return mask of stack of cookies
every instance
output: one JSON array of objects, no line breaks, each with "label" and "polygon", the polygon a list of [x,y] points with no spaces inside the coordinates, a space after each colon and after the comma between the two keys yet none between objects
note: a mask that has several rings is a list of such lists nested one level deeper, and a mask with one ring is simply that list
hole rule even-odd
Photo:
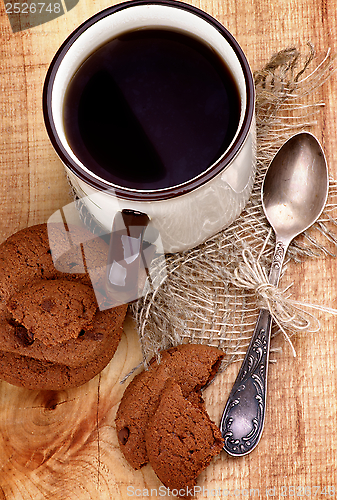
[{"label": "stack of cookies", "polygon": [[[65,251],[63,255],[62,271],[57,270],[53,262],[46,223],[24,229],[9,237],[0,247],[0,378],[16,385],[31,389],[46,389],[55,390],[79,386],[91,379],[107,365],[115,353],[121,337],[123,324],[128,305],[122,305],[111,309],[103,310],[99,309],[88,272],[83,272],[83,257],[80,245],[69,250],[63,225],[53,225],[53,240],[58,242],[60,255],[64,245]],[[79,231],[79,239],[92,241],[92,261],[107,262],[108,245],[99,237],[93,241],[91,233],[84,235],[85,229],[72,228],[72,235]],[[97,276],[97,280],[103,280],[103,276]]]}]

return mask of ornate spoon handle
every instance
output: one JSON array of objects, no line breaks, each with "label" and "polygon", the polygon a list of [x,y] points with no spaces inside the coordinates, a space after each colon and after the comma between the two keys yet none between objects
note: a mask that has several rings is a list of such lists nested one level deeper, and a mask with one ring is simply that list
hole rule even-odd
[{"label": "ornate spoon handle", "polygon": [[269,349],[271,325],[271,317],[268,310],[262,309],[259,316],[248,350],[237,377],[228,399],[221,419],[220,428],[224,441],[224,449],[230,454],[236,456],[241,456],[249,453],[257,444],[261,435],[265,416],[267,375],[268,367]]},{"label": "ornate spoon handle", "polygon": [[[234,456],[242,456],[247,454],[255,448],[261,436],[264,424],[266,403],[266,397],[270,336],[272,319],[268,310],[262,309],[260,313],[245,357],[226,404],[220,424],[220,428],[224,441],[224,450]],[[269,278],[270,283],[277,285],[288,244],[283,241],[277,241]]]}]

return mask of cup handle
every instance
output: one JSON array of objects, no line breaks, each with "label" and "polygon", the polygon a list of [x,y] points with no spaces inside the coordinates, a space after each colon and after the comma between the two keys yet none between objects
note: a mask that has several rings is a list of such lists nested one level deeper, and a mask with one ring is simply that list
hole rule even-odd
[{"label": "cup handle", "polygon": [[140,297],[142,293],[148,273],[148,269],[149,255],[145,260],[143,252],[143,237],[150,220],[148,216],[144,213],[129,209],[125,209],[120,212],[117,212],[114,219],[109,246],[107,268],[105,284],[105,291],[108,299],[113,301],[116,305],[132,302]]}]

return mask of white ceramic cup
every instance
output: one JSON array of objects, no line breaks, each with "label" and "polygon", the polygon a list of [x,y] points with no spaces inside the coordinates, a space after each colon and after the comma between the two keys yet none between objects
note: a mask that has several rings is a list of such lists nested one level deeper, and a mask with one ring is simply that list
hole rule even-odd
[{"label": "white ceramic cup", "polygon": [[[124,209],[145,213],[160,234],[165,252],[181,251],[195,247],[234,221],[240,214],[250,195],[254,181],[256,160],[254,108],[255,96],[252,74],[245,56],[237,41],[219,22],[206,13],[190,5],[174,0],[132,0],[111,7],[97,14],[78,27],[62,45],[53,59],[46,77],[43,99],[45,123],[51,142],[65,166],[71,183],[93,217],[108,231],[112,230],[114,214]],[[124,32],[147,27],[175,29],[203,40],[224,60],[232,75],[239,91],[241,103],[241,113],[236,134],[226,151],[211,165],[206,165],[203,173],[181,185],[159,190],[135,190],[112,184],[94,174],[75,155],[66,137],[63,122],[63,103],[68,84],[79,66],[99,47],[111,39]]]}]

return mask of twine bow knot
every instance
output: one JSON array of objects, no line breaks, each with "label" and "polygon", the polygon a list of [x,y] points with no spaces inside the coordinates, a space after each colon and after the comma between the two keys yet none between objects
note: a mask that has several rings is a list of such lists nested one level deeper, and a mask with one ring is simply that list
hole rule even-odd
[{"label": "twine bow knot", "polygon": [[267,309],[290,345],[295,357],[296,353],[290,337],[295,331],[316,332],[320,329],[320,323],[318,319],[310,313],[302,309],[305,307],[313,308],[325,312],[329,312],[333,314],[337,314],[336,310],[319,305],[309,304],[293,300],[289,291],[293,283],[283,289],[269,283],[266,270],[261,264],[260,260],[269,237],[269,235],[259,255],[256,257],[251,249],[247,247],[242,250],[242,260],[235,269],[232,276],[232,283],[236,286],[254,292],[257,302],[258,307]]}]

